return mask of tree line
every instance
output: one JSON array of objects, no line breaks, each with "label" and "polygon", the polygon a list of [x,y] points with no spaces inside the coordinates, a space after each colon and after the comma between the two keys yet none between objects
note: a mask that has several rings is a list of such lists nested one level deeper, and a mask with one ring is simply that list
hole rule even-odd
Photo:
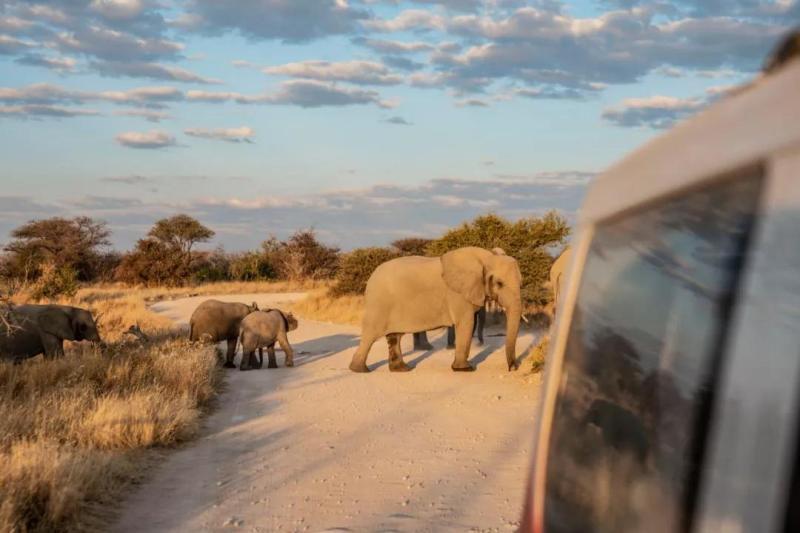
[{"label": "tree line", "polygon": [[7,293],[25,289],[36,299],[73,294],[82,283],[119,282],[130,285],[159,286],[179,286],[221,281],[312,280],[331,280],[331,293],[335,296],[363,293],[368,277],[378,265],[390,259],[406,255],[439,255],[461,246],[500,247],[518,260],[523,277],[523,298],[526,304],[545,305],[549,299],[549,291],[543,286],[552,260],[551,252],[565,242],[570,230],[566,220],[554,211],[539,217],[528,217],[513,222],[494,214],[483,215],[452,229],[435,239],[407,238],[394,241],[389,246],[360,248],[347,252],[320,242],[313,229],[298,230],[285,241],[269,236],[257,250],[231,253],[221,247],[211,250],[198,250],[196,246],[209,242],[215,235],[214,231],[188,215],[180,214],[157,221],[145,236],[138,240],[131,251],[119,252],[110,249],[111,232],[105,222],[86,217],[66,218],[57,217],[31,221],[13,230],[0,258],[0,285]]}]

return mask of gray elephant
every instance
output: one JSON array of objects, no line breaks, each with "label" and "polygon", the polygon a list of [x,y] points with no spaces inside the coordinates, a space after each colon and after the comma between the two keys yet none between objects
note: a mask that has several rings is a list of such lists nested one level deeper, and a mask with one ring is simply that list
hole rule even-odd
[{"label": "gray elephant", "polygon": [[227,368],[235,368],[234,361],[239,334],[240,322],[251,313],[259,310],[255,302],[250,305],[241,303],[223,302],[216,300],[206,300],[199,305],[193,313],[190,320],[190,340],[194,341],[217,342],[227,341],[227,347],[226,360],[223,366]]},{"label": "gray elephant", "polygon": [[566,271],[570,264],[572,255],[572,250],[568,245],[560,255],[556,258],[551,267],[549,276],[550,284],[553,294],[553,317],[556,313],[557,307],[561,297],[561,292],[566,276]]},{"label": "gray elephant", "polygon": [[[243,354],[240,364],[240,370],[248,370],[252,368],[261,368],[263,364],[263,348],[267,347],[269,360],[268,368],[278,368],[275,353],[274,343],[278,342],[284,351],[286,357],[285,364],[288,368],[294,366],[293,359],[294,352],[288,340],[288,332],[297,329],[299,321],[290,313],[284,313],[277,309],[252,312],[242,320],[240,326],[240,339]],[[257,348],[259,353],[258,363],[255,362],[255,352]]]},{"label": "gray elephant", "polygon": [[468,360],[475,314],[485,303],[487,299],[496,301],[506,310],[506,357],[509,370],[517,368],[515,348],[521,315],[521,301],[520,294],[521,276],[516,259],[476,247],[464,247],[447,253],[440,257],[407,256],[388,261],[379,266],[369,278],[365,293],[365,310],[360,343],[350,363],[350,369],[356,372],[369,372],[366,362],[370,348],[379,337],[386,336],[389,347],[389,367],[391,371],[406,371],[410,369],[403,361],[400,346],[401,335],[454,325],[456,332],[455,358],[451,368],[456,371],[471,371],[475,369]]},{"label": "gray elephant", "polygon": [[63,340],[78,341],[102,342],[95,319],[89,310],[70,306],[50,304],[52,305],[25,305],[13,307],[8,314],[8,324],[0,320],[0,357],[17,362],[41,354],[48,358],[64,356]]}]

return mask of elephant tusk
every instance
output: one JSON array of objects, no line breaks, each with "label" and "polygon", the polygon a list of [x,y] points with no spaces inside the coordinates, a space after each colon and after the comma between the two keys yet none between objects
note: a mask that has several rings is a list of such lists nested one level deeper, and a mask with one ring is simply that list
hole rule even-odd
[{"label": "elephant tusk", "polygon": [[[524,314],[521,314],[521,318],[526,324],[530,324],[529,320],[526,318]],[[498,307],[502,310],[502,312],[507,314],[505,307],[501,306]]]}]

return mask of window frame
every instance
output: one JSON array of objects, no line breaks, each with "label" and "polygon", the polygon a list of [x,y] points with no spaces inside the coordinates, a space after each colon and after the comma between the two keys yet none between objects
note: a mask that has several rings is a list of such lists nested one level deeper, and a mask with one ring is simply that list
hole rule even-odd
[{"label": "window frame", "polygon": [[[563,358],[586,259],[597,225],[670,199],[740,173],[763,168],[762,190],[757,219],[748,243],[747,259],[741,270],[721,356],[721,370],[706,438],[703,472],[696,494],[695,531],[717,531],[776,530],[765,526],[784,517],[785,491],[792,470],[785,464],[793,459],[787,450],[796,440],[800,360],[797,356],[798,373],[780,375],[785,380],[774,396],[782,398],[791,420],[782,411],[780,431],[771,433],[768,444],[773,461],[764,476],[776,487],[771,491],[747,490],[733,495],[730,475],[724,474],[731,469],[730,438],[747,439],[753,436],[741,431],[741,414],[735,402],[748,400],[749,390],[740,388],[742,378],[759,379],[752,371],[753,355],[745,353],[744,343],[764,337],[769,324],[753,319],[754,287],[765,282],[758,273],[766,261],[785,256],[786,242],[773,242],[776,233],[785,232],[793,220],[772,220],[777,206],[800,209],[800,101],[795,92],[800,83],[800,60],[772,77],[758,80],[739,94],[720,103],[635,152],[595,181],[583,205],[562,301],[558,313],[545,375],[529,495],[532,531],[544,532],[544,507],[550,439],[557,396],[563,384]],[[738,457],[738,481],[746,479],[744,472],[753,468],[752,458]],[[786,258],[788,268],[800,268],[800,245],[796,257]],[[726,529],[735,524],[759,524],[754,528]],[[759,508],[746,518],[743,503],[746,499],[748,508]],[[800,333],[800,312],[795,326]],[[743,330],[746,319],[753,321]],[[800,295],[800,275],[796,287]]]}]

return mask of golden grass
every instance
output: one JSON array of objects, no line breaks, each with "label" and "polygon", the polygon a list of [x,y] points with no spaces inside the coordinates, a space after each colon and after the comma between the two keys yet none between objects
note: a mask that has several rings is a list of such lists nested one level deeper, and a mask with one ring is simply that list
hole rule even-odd
[{"label": "golden grass", "polygon": [[363,317],[364,309],[364,297],[360,295],[349,295],[338,297],[333,297],[328,294],[328,288],[324,287],[312,291],[303,299],[290,305],[289,309],[296,315],[302,318],[340,324],[360,325]]},{"label": "golden grass", "polygon": [[169,446],[189,439],[196,434],[203,408],[215,394],[221,379],[214,347],[193,344],[173,336],[166,336],[147,345],[117,343],[109,346],[105,351],[81,345],[59,360],[34,359],[17,366],[0,362],[0,525],[0,531],[80,531],[101,529],[109,514],[103,511],[103,504],[113,503],[125,484],[137,478],[144,450],[156,446]]},{"label": "golden grass", "polygon": [[531,372],[536,373],[543,371],[546,363],[546,359],[548,355],[550,344],[550,333],[543,333],[537,344],[531,348],[530,360],[531,362]]}]

